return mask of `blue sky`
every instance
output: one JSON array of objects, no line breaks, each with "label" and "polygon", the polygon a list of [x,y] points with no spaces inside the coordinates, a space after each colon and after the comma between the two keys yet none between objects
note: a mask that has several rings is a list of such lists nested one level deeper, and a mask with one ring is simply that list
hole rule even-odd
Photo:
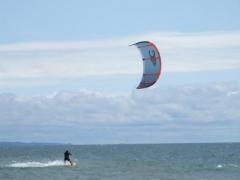
[{"label": "blue sky", "polygon": [[[83,1],[71,0],[67,1],[55,0],[50,1],[10,0],[0,3],[0,112],[0,141],[40,141],[86,143],[132,143],[203,142],[240,141],[240,116],[239,112],[240,92],[240,31],[239,10],[240,4],[239,0],[217,1],[213,0],[193,1],[187,0],[179,1],[175,0],[167,1],[152,0],[146,1]],[[142,63],[138,50],[127,45],[143,40],[151,40],[159,46],[163,64],[163,70],[159,81],[152,87],[139,92],[135,88],[141,79],[142,69]],[[61,136],[63,129],[72,132]]]},{"label": "blue sky", "polygon": [[130,35],[140,34],[158,31],[200,32],[204,31],[232,31],[239,30],[240,26],[239,17],[239,10],[240,2],[237,0],[222,1],[212,0],[205,0],[197,2],[190,0],[177,1],[173,0],[168,1],[150,0],[148,2],[135,0],[129,1],[119,1],[108,0],[103,2],[97,1],[80,1],[72,0],[68,1],[58,0],[46,1],[48,0],[39,1],[21,0],[23,1],[10,0],[1,2],[0,11],[1,31],[1,37],[0,42],[4,43],[28,41],[62,41],[77,40],[116,37]]}]

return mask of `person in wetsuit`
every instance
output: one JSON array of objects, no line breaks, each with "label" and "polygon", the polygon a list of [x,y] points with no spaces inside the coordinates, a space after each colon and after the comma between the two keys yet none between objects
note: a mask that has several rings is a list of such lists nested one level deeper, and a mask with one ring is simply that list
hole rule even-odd
[{"label": "person in wetsuit", "polygon": [[72,167],[73,164],[72,161],[71,161],[69,156],[73,155],[67,150],[64,152],[64,163],[66,163],[66,161],[69,161]]}]

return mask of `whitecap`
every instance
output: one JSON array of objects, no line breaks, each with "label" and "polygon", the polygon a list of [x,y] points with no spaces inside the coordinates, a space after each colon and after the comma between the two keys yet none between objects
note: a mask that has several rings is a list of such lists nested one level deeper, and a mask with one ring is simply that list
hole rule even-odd
[{"label": "whitecap", "polygon": [[223,168],[223,165],[222,164],[218,164],[216,167],[220,169],[221,168]]},{"label": "whitecap", "polygon": [[63,161],[59,160],[53,160],[55,161],[41,162],[34,161],[24,162],[15,162],[11,164],[8,165],[8,167],[26,168],[29,167],[49,167],[60,166],[64,166],[66,165]]}]

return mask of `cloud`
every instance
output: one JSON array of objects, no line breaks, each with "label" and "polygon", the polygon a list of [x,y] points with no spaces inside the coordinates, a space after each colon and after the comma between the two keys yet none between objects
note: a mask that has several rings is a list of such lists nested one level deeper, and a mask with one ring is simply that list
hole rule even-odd
[{"label": "cloud", "polygon": [[[109,95],[97,92],[93,92],[88,90],[82,90],[78,92],[62,92],[49,96],[21,97],[10,94],[1,94],[0,99],[0,127],[1,131],[0,136],[7,138],[11,137],[17,139],[19,131],[27,136],[22,139],[27,138],[36,141],[40,137],[44,138],[54,136],[59,136],[54,139],[59,141],[65,135],[61,132],[70,131],[68,134],[77,134],[81,132],[84,137],[90,132],[95,134],[99,138],[105,138],[104,130],[114,132],[114,129],[120,131],[114,135],[119,133],[130,138],[137,134],[138,138],[133,139],[136,142],[140,141],[142,136],[147,139],[146,135],[150,137],[159,135],[158,131],[161,131],[161,136],[172,136],[176,137],[182,133],[189,134],[184,138],[189,138],[191,130],[193,136],[202,136],[195,133],[194,129],[200,133],[210,129],[214,137],[215,130],[219,137],[225,137],[235,128],[240,126],[240,114],[239,110],[240,104],[240,89],[238,84],[225,84],[221,84],[194,86],[177,86],[154,88],[142,91],[135,91],[128,95]],[[234,140],[240,135],[235,133]],[[137,130],[138,129],[143,129],[143,134]],[[147,131],[154,128],[154,132]],[[107,139],[113,143],[113,139]],[[101,134],[97,133],[101,130]],[[15,131],[9,134],[13,130]]]},{"label": "cloud", "polygon": [[[59,92],[49,96],[42,96],[23,97],[12,94],[0,94],[0,140],[52,141],[91,142],[95,143],[104,142],[126,142],[126,138],[133,142],[159,142],[159,137],[166,138],[160,142],[173,142],[214,140],[239,141],[240,116],[239,111],[240,90],[238,84],[223,84],[175,86],[152,88],[142,91],[135,91],[127,95],[110,95],[105,93],[86,90],[75,92]],[[58,86],[54,89],[64,89],[63,86],[74,86],[76,90],[73,79],[83,78],[88,80],[92,78],[96,81],[92,76],[102,77],[101,81],[95,83],[106,83],[104,78],[122,75],[132,75],[141,74],[142,68],[141,58],[137,49],[128,45],[141,40],[150,40],[156,43],[160,48],[163,64],[163,72],[193,72],[240,69],[240,32],[232,32],[172,33],[157,32],[143,35],[75,42],[41,42],[6,44],[0,44],[0,84],[3,89],[10,86],[14,89],[19,86],[29,84],[40,89],[47,89],[49,84]],[[83,82],[85,88],[87,83]],[[28,87],[23,90],[28,91]]]},{"label": "cloud", "polygon": [[150,40],[156,43],[160,48],[162,59],[164,64],[163,72],[187,72],[213,70],[240,69],[240,64],[239,60],[240,56],[240,32],[201,32],[197,33],[157,32],[147,34],[106,39],[102,39],[87,41],[65,42],[26,42],[11,44],[0,44],[0,79],[4,82],[9,82],[9,79],[17,81],[20,78],[33,78],[48,79],[49,77],[57,79],[64,78],[74,78],[85,77],[90,75],[99,76],[104,75],[133,74],[137,74],[141,73],[142,65],[140,56],[136,48],[127,45],[143,40]]},{"label": "cloud", "polygon": [[[86,124],[93,123],[106,124],[135,124],[149,124],[184,121],[185,122],[196,123],[227,121],[234,121],[240,118],[240,113],[238,112],[240,93],[239,87],[236,84],[227,84],[204,85],[198,86],[179,86],[155,88],[144,91],[134,91],[129,95],[109,95],[97,92],[86,90],[82,90],[78,92],[60,92],[50,96],[19,97],[11,94],[1,94],[1,119],[8,118],[11,122],[11,119],[22,119],[18,121],[23,124],[26,119],[39,120],[39,123],[66,124]],[[53,122],[49,121],[50,118]]]}]

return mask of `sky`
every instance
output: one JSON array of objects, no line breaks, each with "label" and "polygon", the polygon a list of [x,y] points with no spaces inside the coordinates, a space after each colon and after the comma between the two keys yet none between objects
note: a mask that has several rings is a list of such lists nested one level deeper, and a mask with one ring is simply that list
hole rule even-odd
[{"label": "sky", "polygon": [[[22,0],[0,1],[0,141],[43,142],[52,142],[82,144],[141,143],[182,143],[215,142],[240,142],[240,78],[240,14],[239,10],[240,4],[239,0],[203,0],[198,2],[189,0],[178,1],[174,0],[165,1],[157,0],[142,1],[132,0],[115,1],[111,0],[101,1],[54,0],[50,1]],[[136,48],[128,45],[144,40],[149,40],[153,42],[159,47],[163,65],[159,81],[152,87],[141,90],[136,89],[142,75],[143,66],[140,54]]]}]

